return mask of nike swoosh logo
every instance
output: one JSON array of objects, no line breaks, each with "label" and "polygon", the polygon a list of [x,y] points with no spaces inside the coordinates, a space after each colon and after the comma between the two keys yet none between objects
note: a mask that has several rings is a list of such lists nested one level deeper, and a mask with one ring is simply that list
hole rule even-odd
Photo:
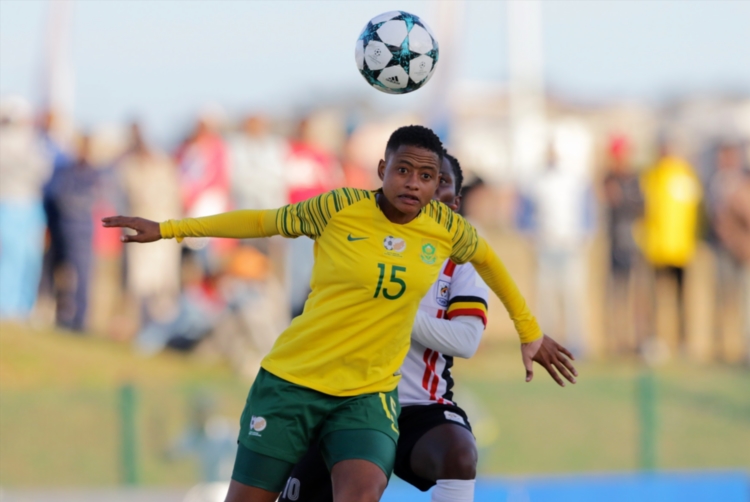
[{"label": "nike swoosh logo", "polygon": [[349,234],[347,238],[348,241],[357,241],[361,240],[368,239],[368,237],[353,237],[352,234]]}]

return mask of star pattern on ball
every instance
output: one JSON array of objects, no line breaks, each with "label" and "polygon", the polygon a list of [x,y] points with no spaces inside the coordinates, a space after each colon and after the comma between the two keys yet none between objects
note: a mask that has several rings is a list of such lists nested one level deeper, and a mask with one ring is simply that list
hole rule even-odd
[{"label": "star pattern on ball", "polygon": [[420,88],[429,80],[432,75],[439,56],[439,46],[430,29],[418,16],[402,11],[393,11],[377,16],[368,22],[358,38],[355,50],[355,58],[361,74],[370,85],[380,91],[393,94],[402,94],[411,92]]}]

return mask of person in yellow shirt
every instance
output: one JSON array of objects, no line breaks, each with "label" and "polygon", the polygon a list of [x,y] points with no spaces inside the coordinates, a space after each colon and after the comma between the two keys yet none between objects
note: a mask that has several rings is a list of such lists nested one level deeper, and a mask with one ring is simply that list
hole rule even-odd
[{"label": "person in yellow shirt", "polygon": [[315,242],[311,291],[303,311],[280,336],[269,354],[264,358],[242,414],[238,453],[226,501],[275,501],[293,467],[317,438],[332,477],[335,501],[379,500],[392,471],[398,435],[397,420],[400,409],[397,398],[398,371],[409,349],[411,330],[420,301],[435,281],[443,263],[450,257],[456,264],[471,262],[482,278],[505,305],[519,335],[527,382],[533,378],[533,360],[541,364],[563,386],[557,371],[574,384],[577,373],[559,345],[542,332],[502,262],[471,225],[445,205],[432,199],[438,185],[443,148],[439,139],[429,128],[408,125],[393,132],[386,146],[385,157],[377,167],[384,186],[376,191],[342,188],[276,210],[243,210],[201,218],[155,222],[139,218],[118,216],[103,219],[103,226],[130,228],[137,233],[121,237],[124,242],[152,242],[163,238],[208,237],[253,238],[280,235],[287,237],[310,236]]},{"label": "person in yellow shirt", "polygon": [[686,343],[686,336],[684,279],[685,267],[692,261],[697,246],[698,232],[699,207],[702,197],[701,184],[691,165],[673,153],[667,142],[663,142],[660,147],[661,153],[659,160],[641,176],[641,184],[644,200],[644,214],[640,225],[636,227],[636,239],[647,261],[655,270],[657,276],[667,275],[673,278],[677,285],[678,293],[679,325],[679,346],[684,350]]}]

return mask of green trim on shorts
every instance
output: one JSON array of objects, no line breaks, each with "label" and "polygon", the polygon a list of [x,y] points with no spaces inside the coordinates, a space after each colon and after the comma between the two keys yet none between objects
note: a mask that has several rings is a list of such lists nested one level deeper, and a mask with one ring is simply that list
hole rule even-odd
[{"label": "green trim on shorts", "polygon": [[273,493],[277,493],[282,491],[293,468],[294,464],[258,453],[248,449],[239,443],[233,471],[231,478],[236,481],[245,485],[263,489]]},{"label": "green trim on shorts", "polygon": [[320,444],[321,454],[330,472],[336,463],[346,460],[359,459],[371,462],[378,466],[389,480],[394,468],[397,443],[389,436],[380,431],[368,429],[359,429],[357,430],[340,430],[332,432],[321,439]]}]

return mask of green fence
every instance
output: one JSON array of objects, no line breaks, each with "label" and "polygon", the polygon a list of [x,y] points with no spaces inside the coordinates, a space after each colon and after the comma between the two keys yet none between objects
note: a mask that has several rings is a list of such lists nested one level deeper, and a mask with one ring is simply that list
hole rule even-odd
[{"label": "green fence", "polygon": [[[484,475],[535,473],[647,470],[654,469],[750,468],[750,427],[750,374],[739,368],[675,366],[642,373],[636,365],[580,364],[579,384],[561,389],[540,369],[531,384],[524,383],[522,372],[501,369],[519,367],[515,352],[503,358],[483,356],[456,369],[456,399],[469,413],[480,448],[480,472]],[[0,487],[119,486],[187,486],[201,479],[200,467],[195,457],[172,458],[166,453],[189,428],[197,412],[209,410],[236,426],[249,385],[233,380],[202,386],[195,384],[163,385],[142,380],[136,387],[124,382],[110,387],[15,390],[0,390]]]},{"label": "green fence", "polygon": [[152,484],[185,486],[200,479],[198,463],[194,457],[172,458],[168,453],[195,421],[195,401],[209,399],[215,415],[236,423],[245,400],[247,386],[238,384],[236,388],[172,388],[136,387],[127,383],[118,388],[62,390],[4,391],[0,393],[0,485],[7,486],[98,486]]}]

